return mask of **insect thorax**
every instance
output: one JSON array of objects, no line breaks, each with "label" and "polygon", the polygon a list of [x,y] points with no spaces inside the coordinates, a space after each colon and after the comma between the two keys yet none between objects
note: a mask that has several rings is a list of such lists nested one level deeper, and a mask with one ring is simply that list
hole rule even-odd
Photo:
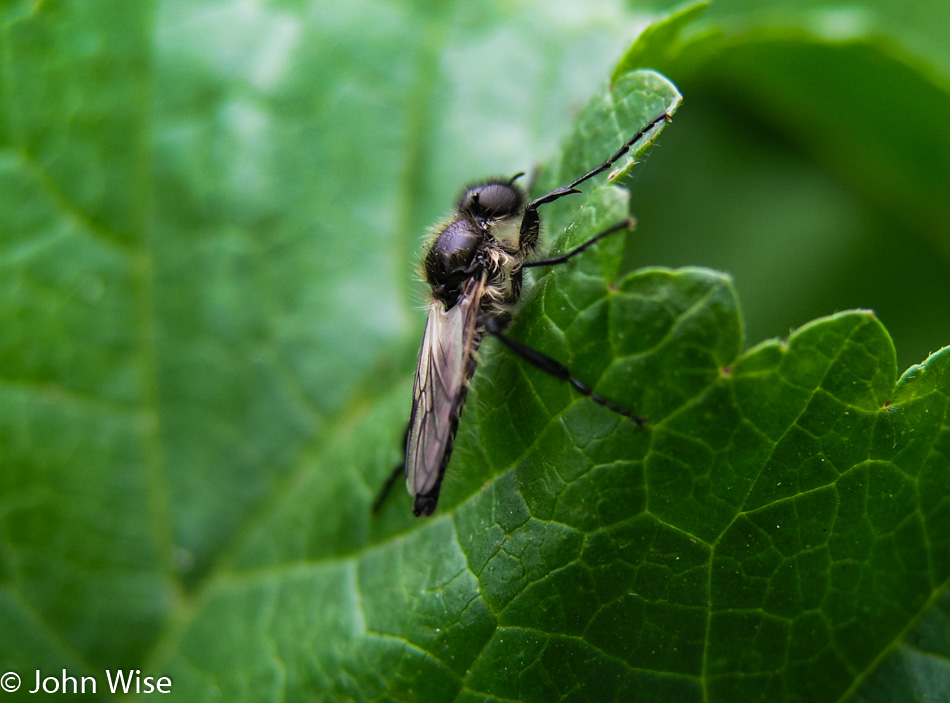
[{"label": "insect thorax", "polygon": [[533,247],[525,248],[521,240],[521,213],[484,222],[461,212],[459,217],[453,220],[439,232],[425,256],[423,264],[426,281],[430,285],[434,297],[448,309],[454,306],[466,283],[484,277],[486,302],[505,304],[515,303],[520,295],[520,264]]},{"label": "insect thorax", "polygon": [[436,233],[423,261],[424,276],[432,289],[433,297],[449,309],[456,304],[465,286],[475,282],[484,282],[481,292],[484,310],[489,313],[500,312],[502,307],[517,302],[521,291],[521,264],[534,248],[538,238],[539,222],[536,209],[526,207],[526,193],[514,183],[517,176],[510,179],[494,179],[468,187],[459,199],[455,216]]}]

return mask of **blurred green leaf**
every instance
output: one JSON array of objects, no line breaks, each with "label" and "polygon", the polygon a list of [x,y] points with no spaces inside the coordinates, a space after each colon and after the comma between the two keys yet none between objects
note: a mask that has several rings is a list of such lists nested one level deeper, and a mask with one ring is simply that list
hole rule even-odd
[{"label": "blurred green leaf", "polygon": [[751,339],[780,335],[830,310],[872,306],[898,340],[899,359],[906,366],[942,346],[950,335],[950,186],[950,67],[945,38],[950,32],[950,5],[928,2],[913,6],[881,0],[845,5],[816,1],[788,4],[728,0],[711,4],[698,22],[686,24],[704,4],[674,14],[652,35],[672,40],[667,45],[654,40],[631,52],[620,66],[646,65],[662,71],[680,87],[693,107],[683,115],[656,168],[644,169],[634,189],[642,236],[626,255],[627,269],[649,262],[675,266],[701,263],[730,271],[742,296]]},{"label": "blurred green leaf", "polygon": [[[34,670],[96,676],[105,701],[105,670],[134,667],[173,678],[181,700],[613,700],[947,700],[949,495],[947,350],[898,377],[893,344],[873,313],[838,313],[744,352],[743,323],[730,277],[702,268],[628,270],[655,261],[656,213],[670,216],[691,260],[735,271],[746,304],[770,287],[779,293],[753,319],[807,321],[789,298],[822,288],[794,260],[833,277],[853,269],[890,300],[942,265],[941,254],[907,256],[910,276],[873,275],[868,219],[883,212],[898,241],[911,228],[942,252],[940,184],[948,180],[939,133],[946,84],[933,78],[940,65],[936,42],[907,59],[912,12],[888,44],[866,30],[828,37],[823,7],[795,14],[726,2],[681,10],[644,34],[581,117],[563,152],[541,171],[538,191],[583,173],[677,97],[665,78],[631,69],[655,65],[688,87],[689,101],[647,166],[633,169],[640,227],[537,277],[512,333],[557,358],[603,394],[651,418],[642,431],[486,342],[439,511],[433,520],[414,520],[402,493],[373,521],[367,505],[397,458],[419,325],[407,272],[422,233],[468,177],[530,169],[644,20],[607,3],[460,4],[155,3],[49,1],[0,5],[0,311],[0,669],[18,671],[30,688]],[[550,247],[563,251],[627,216],[628,191],[602,180],[545,213]],[[947,341],[932,317],[940,295],[907,296],[916,306],[897,326]],[[744,175],[749,198],[740,208],[728,199],[735,179],[702,180],[718,162]],[[824,240],[836,228],[852,233],[853,250]],[[830,293],[810,302],[824,313],[842,307]],[[746,270],[758,270],[763,287],[745,294]],[[912,101],[920,117],[905,124],[898,107]],[[715,259],[731,247],[740,265]]]}]

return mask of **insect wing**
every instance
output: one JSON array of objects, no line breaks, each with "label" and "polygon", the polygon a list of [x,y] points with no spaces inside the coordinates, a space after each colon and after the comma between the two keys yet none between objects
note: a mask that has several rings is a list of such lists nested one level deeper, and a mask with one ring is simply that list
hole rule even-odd
[{"label": "insect wing", "polygon": [[445,311],[441,303],[433,302],[430,307],[416,371],[413,393],[413,404],[406,444],[406,468],[407,488],[410,494],[416,496],[415,512],[429,514],[435,509],[443,473],[450,454],[469,378],[474,370],[474,354],[476,350],[476,323],[483,287],[479,280],[470,285],[451,309]]}]

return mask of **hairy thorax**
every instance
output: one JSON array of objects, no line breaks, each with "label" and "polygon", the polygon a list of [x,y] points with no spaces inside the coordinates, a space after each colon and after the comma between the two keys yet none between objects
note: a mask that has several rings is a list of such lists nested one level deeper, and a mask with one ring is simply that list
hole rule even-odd
[{"label": "hairy thorax", "polygon": [[520,265],[526,254],[520,235],[521,219],[518,215],[489,220],[464,215],[451,221],[439,231],[425,255],[423,266],[424,278],[431,288],[433,296],[448,310],[457,303],[464,285],[480,281],[484,282],[482,306],[485,312],[502,312],[501,307],[516,302],[520,294],[521,286]]}]

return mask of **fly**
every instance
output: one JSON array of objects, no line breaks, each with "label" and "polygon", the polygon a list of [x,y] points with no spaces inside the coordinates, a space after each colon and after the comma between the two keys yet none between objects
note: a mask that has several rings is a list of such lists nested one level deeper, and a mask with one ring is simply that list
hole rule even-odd
[{"label": "fly", "polygon": [[596,402],[642,426],[645,420],[594,392],[558,361],[506,335],[505,331],[512,321],[512,308],[520,300],[524,268],[563,264],[609,234],[633,227],[630,218],[611,227],[563,255],[545,259],[527,260],[537,247],[541,222],[538,207],[579,192],[577,186],[610,168],[659,125],[672,119],[669,112],[663,112],[650,121],[603,163],[568,184],[529,202],[525,191],[515,182],[524,174],[520,173],[508,179],[493,179],[471,186],[463,193],[450,220],[436,231],[422,261],[423,274],[431,289],[431,301],[415,374],[411,414],[405,436],[405,460],[394,471],[372,506],[377,512],[396,479],[404,473],[409,494],[414,496],[414,515],[431,515],[436,508],[470,380],[477,366],[477,351],[485,334],[493,336],[524,360],[567,383]]}]

